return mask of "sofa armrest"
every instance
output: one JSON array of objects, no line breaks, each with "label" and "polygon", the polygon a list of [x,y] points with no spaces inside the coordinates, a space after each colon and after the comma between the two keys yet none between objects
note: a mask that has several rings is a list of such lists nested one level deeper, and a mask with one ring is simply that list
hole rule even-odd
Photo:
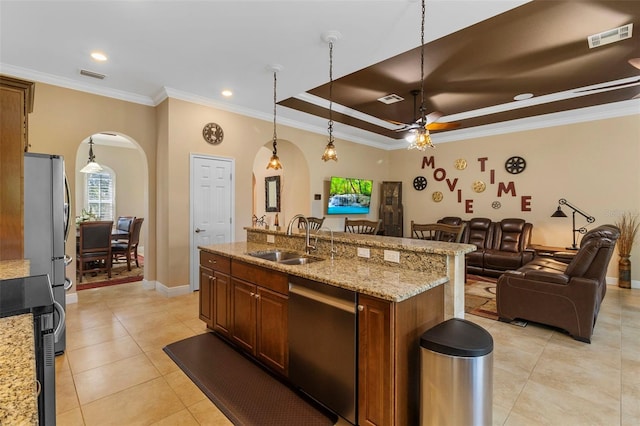
[{"label": "sofa armrest", "polygon": [[563,284],[565,285],[569,283],[570,277],[564,274],[549,271],[541,270],[529,270],[524,273],[523,276],[524,279],[538,281],[542,281],[555,284]]}]

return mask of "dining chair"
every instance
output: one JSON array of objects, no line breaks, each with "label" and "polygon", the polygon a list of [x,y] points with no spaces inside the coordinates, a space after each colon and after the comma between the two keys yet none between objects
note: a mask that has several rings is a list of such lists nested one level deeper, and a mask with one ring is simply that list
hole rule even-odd
[{"label": "dining chair", "polygon": [[459,243],[461,241],[465,225],[464,223],[457,225],[451,225],[443,223],[417,224],[413,221],[411,221],[411,237],[417,239]]},{"label": "dining chair", "polygon": [[376,220],[357,219],[353,219],[345,218],[345,222],[344,231],[350,233],[367,234],[376,235],[382,223],[382,219]]},{"label": "dining chair", "polygon": [[79,276],[79,282],[81,283],[83,279],[83,275],[89,272],[106,272],[108,277],[111,278],[112,255],[111,250],[111,237],[113,221],[87,221],[79,224],[79,240],[77,256],[77,268]]},{"label": "dining chair", "polygon": [[[316,217],[306,217],[307,220],[309,224],[310,230],[319,230],[322,226],[325,219],[325,217],[320,218]],[[298,228],[303,229],[305,228],[305,222],[300,220],[298,220]]]},{"label": "dining chair", "polygon": [[138,259],[138,246],[141,228],[144,218],[135,218],[132,223],[132,227],[129,238],[126,242],[115,242],[111,244],[111,249],[113,260],[113,262],[118,262],[120,259],[125,258],[127,263],[127,267],[128,271],[131,271],[131,263],[133,259],[137,267],[140,267]]},{"label": "dining chair", "polygon": [[[136,216],[119,216],[116,223],[114,240],[122,240],[126,239],[130,233],[132,229],[133,222]],[[125,235],[119,235],[123,233]],[[126,238],[125,237],[126,234]]]}]

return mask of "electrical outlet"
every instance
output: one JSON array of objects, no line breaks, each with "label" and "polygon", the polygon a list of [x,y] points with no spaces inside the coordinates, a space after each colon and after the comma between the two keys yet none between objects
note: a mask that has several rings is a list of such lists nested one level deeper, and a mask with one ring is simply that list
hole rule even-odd
[{"label": "electrical outlet", "polygon": [[357,250],[357,256],[365,258],[370,258],[370,249],[368,248],[364,248],[358,247]]},{"label": "electrical outlet", "polygon": [[384,250],[384,260],[387,261],[391,262],[400,263],[400,256],[398,251],[386,250]]},{"label": "electrical outlet", "polygon": [[271,244],[275,243],[275,236],[273,235],[267,235],[267,243],[273,243]]}]

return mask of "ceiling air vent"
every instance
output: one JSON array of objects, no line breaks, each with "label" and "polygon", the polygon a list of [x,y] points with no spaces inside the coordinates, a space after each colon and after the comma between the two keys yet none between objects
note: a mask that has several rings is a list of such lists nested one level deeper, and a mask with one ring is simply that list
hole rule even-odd
[{"label": "ceiling air vent", "polygon": [[626,39],[631,38],[632,32],[633,24],[628,24],[623,26],[596,34],[588,36],[588,43],[590,48],[593,48],[616,42]]},{"label": "ceiling air vent", "polygon": [[80,72],[80,74],[86,76],[98,79],[103,79],[107,76],[106,75],[91,71],[83,69],[81,69]]},{"label": "ceiling air vent", "polygon": [[387,105],[402,101],[405,99],[395,94],[390,94],[383,97],[376,99],[379,101]]}]

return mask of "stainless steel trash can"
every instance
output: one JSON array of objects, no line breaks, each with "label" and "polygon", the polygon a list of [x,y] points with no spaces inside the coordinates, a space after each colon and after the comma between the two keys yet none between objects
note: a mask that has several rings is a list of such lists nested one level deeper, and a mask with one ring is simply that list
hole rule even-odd
[{"label": "stainless steel trash can", "polygon": [[492,425],[493,367],[493,338],[484,328],[464,319],[453,318],[439,324],[425,332],[421,337],[420,426],[435,425]]}]

